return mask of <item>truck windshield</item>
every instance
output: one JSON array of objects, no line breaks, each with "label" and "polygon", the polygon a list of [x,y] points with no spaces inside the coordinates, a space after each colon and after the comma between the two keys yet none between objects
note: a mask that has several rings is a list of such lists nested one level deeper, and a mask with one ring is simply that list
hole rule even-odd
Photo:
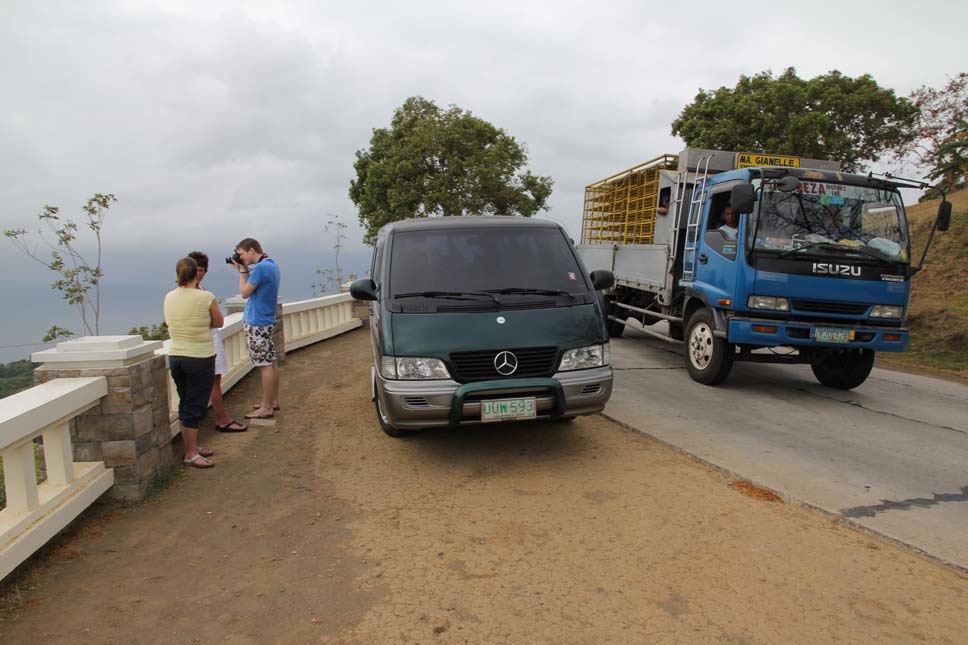
[{"label": "truck windshield", "polygon": [[781,192],[768,185],[764,187],[757,211],[750,221],[750,232],[758,225],[755,241],[755,251],[776,251],[785,256],[806,255],[835,255],[854,254],[892,262],[909,262],[910,255],[906,221],[900,196],[896,191],[860,186],[802,180],[794,192]]},{"label": "truck windshield", "polygon": [[394,296],[437,298],[436,293],[459,293],[465,298],[488,292],[516,299],[521,299],[584,293],[588,289],[571,248],[562,233],[557,228],[521,227],[456,227],[447,229],[398,232],[393,237],[390,261],[390,293]]}]

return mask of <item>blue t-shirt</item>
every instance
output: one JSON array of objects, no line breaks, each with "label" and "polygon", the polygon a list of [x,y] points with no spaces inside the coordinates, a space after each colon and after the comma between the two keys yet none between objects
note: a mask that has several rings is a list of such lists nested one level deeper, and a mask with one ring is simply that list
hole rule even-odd
[{"label": "blue t-shirt", "polygon": [[248,282],[256,286],[256,290],[247,300],[243,318],[244,322],[252,326],[265,326],[274,324],[280,281],[280,272],[277,264],[272,259],[267,257],[249,268]]}]

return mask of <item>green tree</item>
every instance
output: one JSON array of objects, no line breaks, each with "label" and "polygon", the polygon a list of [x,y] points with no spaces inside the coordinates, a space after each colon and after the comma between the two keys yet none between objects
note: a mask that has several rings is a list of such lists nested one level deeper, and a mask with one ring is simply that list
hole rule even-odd
[{"label": "green tree", "polygon": [[143,325],[139,327],[132,327],[127,334],[131,335],[140,335],[146,340],[167,340],[170,338],[168,326],[163,320],[160,324],[154,324],[150,327]]},{"label": "green tree", "polygon": [[[78,247],[77,236],[79,227],[73,220],[61,218],[58,207],[45,205],[42,212],[37,216],[43,227],[36,232],[40,241],[31,245],[28,241],[28,232],[24,229],[5,229],[4,234],[26,255],[59,275],[50,288],[60,291],[64,299],[78,310],[85,332],[89,335],[98,335],[100,319],[100,282],[104,275],[101,267],[102,255],[102,227],[107,212],[117,200],[113,194],[97,194],[91,197],[82,208],[87,218],[86,227],[94,234],[96,250],[96,262],[92,263],[87,260]],[[45,335],[44,342],[73,335],[72,331],[54,325]],[[39,249],[41,243],[46,246],[50,253],[49,257],[43,257]]]},{"label": "green tree", "polygon": [[0,363],[0,399],[22,390],[29,388],[33,385],[33,372],[34,366],[29,360],[20,360],[4,364]]},{"label": "green tree", "polygon": [[521,170],[527,162],[527,149],[503,130],[453,105],[443,111],[432,101],[419,97],[411,97],[395,110],[390,127],[374,129],[369,148],[357,151],[355,164],[356,178],[350,182],[349,197],[359,209],[360,222],[366,228],[365,241],[372,244],[380,227],[389,222],[415,217],[477,214],[530,216],[541,210],[547,210],[546,202],[552,191],[553,179]]},{"label": "green tree", "polygon": [[878,161],[884,150],[904,145],[912,137],[911,128],[917,116],[917,108],[906,98],[896,96],[892,90],[881,88],[869,74],[851,78],[835,70],[809,80],[800,79],[792,66],[775,78],[771,71],[741,77],[733,89],[722,87],[714,91],[700,90],[693,102],[686,106],[672,125],[672,134],[682,137],[690,147],[793,155],[839,160],[846,171],[858,171],[868,162]]},{"label": "green tree", "polygon": [[956,188],[965,182],[968,174],[968,129],[968,73],[963,72],[950,79],[945,86],[939,89],[923,86],[911,93],[910,98],[918,111],[916,122],[913,127],[913,136],[911,140],[896,148],[897,155],[927,173],[928,178],[939,183],[946,189]]}]

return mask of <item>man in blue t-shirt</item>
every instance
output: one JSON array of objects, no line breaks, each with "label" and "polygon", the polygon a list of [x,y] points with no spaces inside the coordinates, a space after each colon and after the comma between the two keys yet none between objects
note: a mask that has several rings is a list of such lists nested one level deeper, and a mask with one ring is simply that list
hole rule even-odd
[{"label": "man in blue t-shirt", "polygon": [[273,418],[275,410],[279,410],[279,369],[273,339],[276,321],[276,309],[280,280],[279,266],[263,250],[259,242],[252,238],[245,238],[236,245],[236,251],[243,262],[232,262],[239,272],[239,288],[241,296],[247,299],[243,317],[244,327],[248,350],[253,365],[259,368],[263,389],[263,399],[246,418]]}]

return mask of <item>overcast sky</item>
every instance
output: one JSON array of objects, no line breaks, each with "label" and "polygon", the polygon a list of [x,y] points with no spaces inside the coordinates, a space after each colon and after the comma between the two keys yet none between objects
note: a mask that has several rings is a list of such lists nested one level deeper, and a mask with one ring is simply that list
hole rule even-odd
[{"label": "overcast sky", "polygon": [[[505,130],[528,148],[530,170],[555,180],[549,215],[579,237],[583,189],[587,183],[663,153],[680,151],[683,143],[670,135],[670,123],[699,90],[735,85],[739,75],[794,66],[804,79],[836,69],[852,77],[866,73],[904,97],[922,84],[937,87],[968,67],[968,3],[949,1],[856,3],[846,2],[763,3],[685,2],[541,2],[490,0],[486,2],[181,2],[62,2],[2,0],[0,7],[0,205],[2,227],[36,228],[36,214],[44,204],[60,205],[64,214],[81,219],[80,206],[94,192],[112,192],[119,198],[105,227],[107,281],[134,285],[155,279],[163,266],[167,286],[176,259],[189,248],[200,248],[222,258],[242,236],[256,236],[282,264],[290,296],[307,296],[314,266],[330,266],[333,240],[322,232],[327,213],[338,214],[348,226],[347,257],[352,266],[368,254],[348,191],[355,151],[367,146],[373,128],[388,126],[394,109],[413,94],[465,109]],[[10,281],[51,282],[47,270],[24,262],[7,240],[0,240],[0,288]]]}]

